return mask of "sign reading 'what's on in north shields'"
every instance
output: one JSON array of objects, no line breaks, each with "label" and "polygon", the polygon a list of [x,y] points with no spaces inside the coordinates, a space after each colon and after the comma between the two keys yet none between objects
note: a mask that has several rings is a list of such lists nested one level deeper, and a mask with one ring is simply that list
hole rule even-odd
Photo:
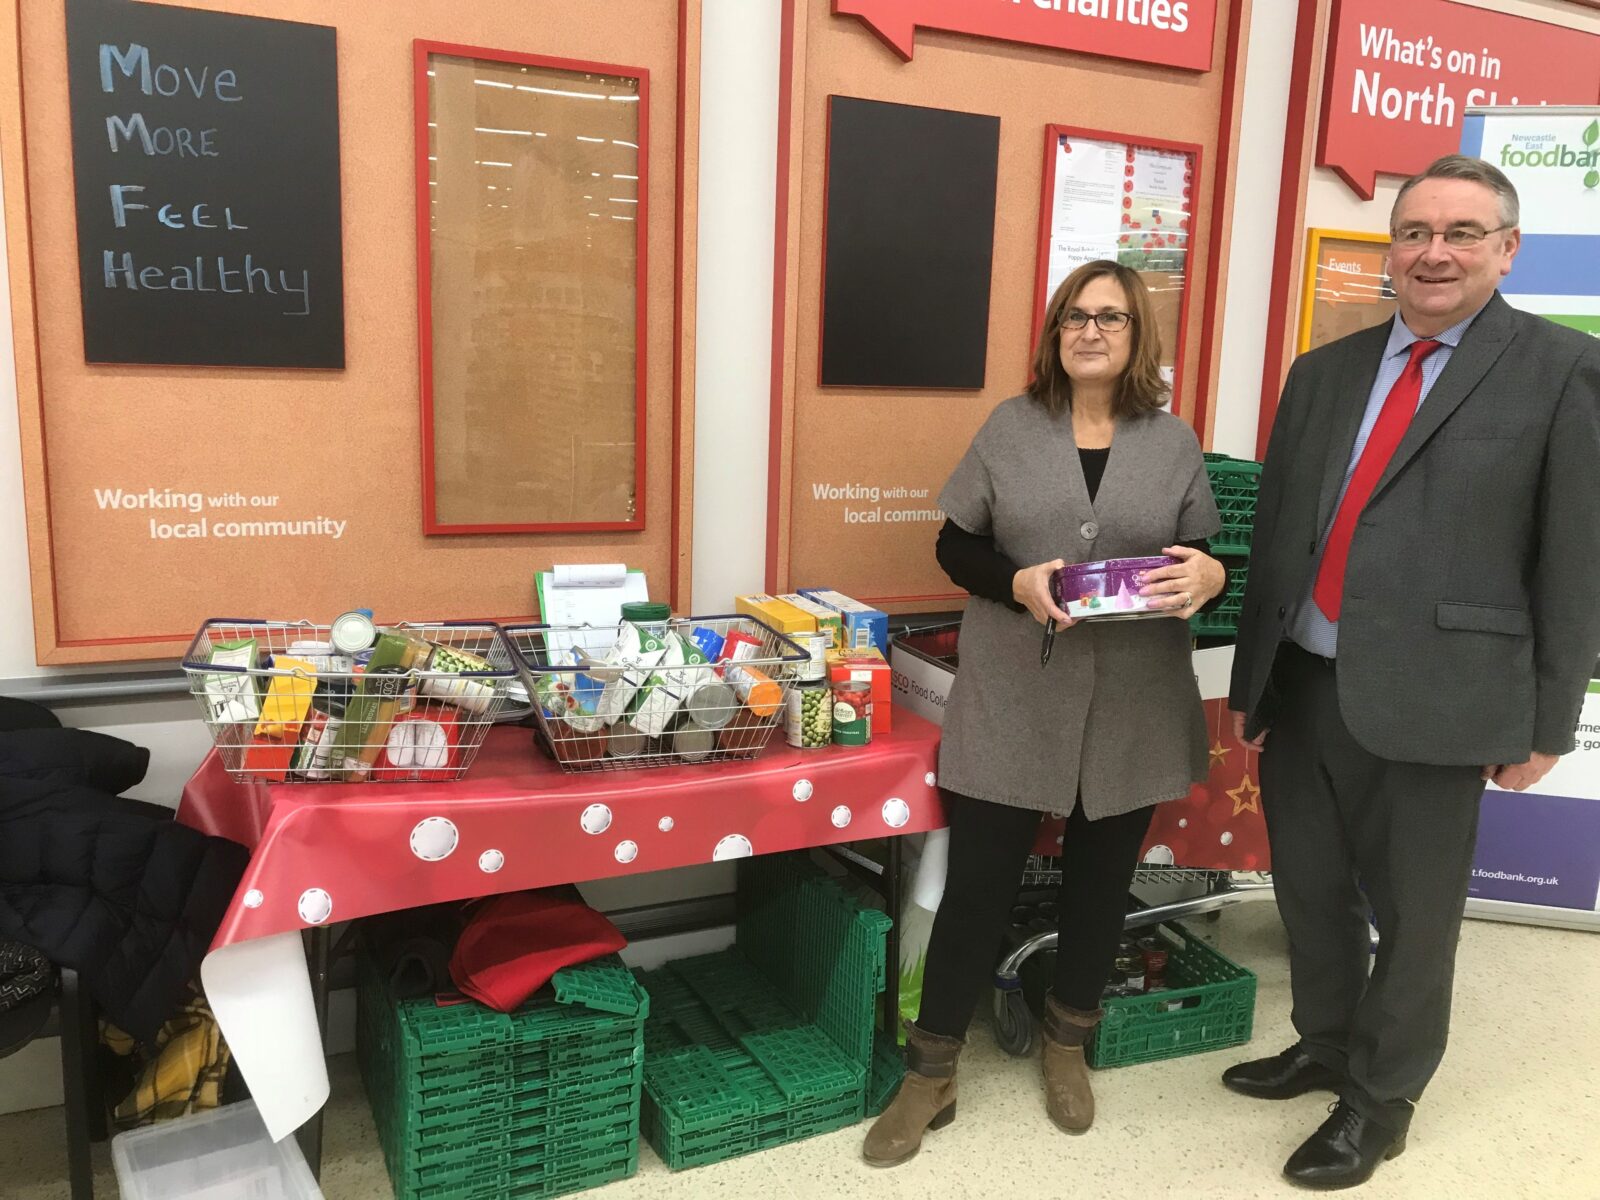
[{"label": "sign reading 'what's on in north shields'", "polygon": [[119,0],[67,0],[68,68],[86,360],[90,362],[341,368],[344,364],[341,212],[335,31],[329,27]]}]

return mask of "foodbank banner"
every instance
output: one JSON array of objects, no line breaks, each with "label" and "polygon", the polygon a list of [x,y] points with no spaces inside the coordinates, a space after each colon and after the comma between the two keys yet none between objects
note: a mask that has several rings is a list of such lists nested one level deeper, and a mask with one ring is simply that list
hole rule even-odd
[{"label": "foodbank banner", "polygon": [[1519,191],[1523,243],[1513,269],[1500,288],[1510,304],[1600,337],[1600,107],[1530,106],[1468,109],[1463,121],[1461,153],[1483,158],[1502,169]]}]

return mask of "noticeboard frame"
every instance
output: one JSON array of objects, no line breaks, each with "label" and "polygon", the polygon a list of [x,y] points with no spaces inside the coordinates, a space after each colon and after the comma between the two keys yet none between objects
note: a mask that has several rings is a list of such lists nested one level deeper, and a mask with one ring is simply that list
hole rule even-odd
[{"label": "noticeboard frame", "polygon": [[[1303,271],[1302,290],[1296,342],[1296,354],[1302,354],[1315,347],[1312,341],[1318,289],[1318,274],[1324,247],[1335,242],[1352,243],[1364,253],[1370,253],[1370,247],[1377,246],[1387,247],[1390,241],[1389,235],[1364,231],[1338,230],[1312,227],[1307,229],[1307,245]],[[1392,306],[1383,313],[1384,322],[1390,318],[1394,310]],[[1387,273],[1382,278],[1388,280]]]},{"label": "noticeboard frame", "polygon": [[[423,533],[430,535],[461,535],[509,533],[637,532],[646,528],[646,493],[649,185],[650,139],[649,135],[650,73],[647,68],[616,63],[602,63],[418,38],[413,43],[419,362],[421,413]],[[430,59],[436,55],[637,79],[639,87],[635,272],[634,457],[633,517],[621,521],[444,522],[439,519],[434,438],[434,359],[432,303],[432,245],[429,216],[429,144],[428,129]]]},{"label": "noticeboard frame", "polygon": [[1063,137],[1074,137],[1121,145],[1130,150],[1156,150],[1189,156],[1188,211],[1184,213],[1185,247],[1182,289],[1172,356],[1173,379],[1169,410],[1175,415],[1181,414],[1182,386],[1190,308],[1193,293],[1196,222],[1194,218],[1202,188],[1204,146],[1199,143],[1140,136],[1071,125],[1053,123],[1045,126],[1033,321],[1028,345],[1036,346],[1048,300],[1051,257],[1051,217],[1056,187],[1056,151]]}]

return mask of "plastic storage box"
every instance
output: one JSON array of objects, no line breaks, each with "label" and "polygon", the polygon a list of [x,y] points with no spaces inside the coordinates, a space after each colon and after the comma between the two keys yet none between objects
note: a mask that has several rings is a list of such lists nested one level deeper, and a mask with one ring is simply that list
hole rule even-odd
[{"label": "plastic storage box", "polygon": [[322,1194],[293,1136],[273,1143],[253,1101],[244,1102],[119,1134],[112,1141],[112,1156],[122,1200],[322,1200]]},{"label": "plastic storage box", "polygon": [[1257,977],[1175,923],[1154,930],[1168,950],[1167,977],[1169,990],[1128,997],[1106,997],[1103,1002],[1104,1016],[1087,1050],[1088,1063],[1097,1068],[1124,1066],[1199,1053],[1248,1042],[1252,1034]]},{"label": "plastic storage box", "polygon": [[885,985],[887,915],[859,903],[802,855],[780,855],[739,864],[737,944],[733,949],[673,963],[638,977],[651,996],[651,1016],[647,1026],[642,1128],[658,1154],[673,1169],[719,1161],[854,1124],[864,1116],[874,1061],[877,998]]},{"label": "plastic storage box", "polygon": [[371,960],[363,955],[358,967],[358,1059],[397,1200],[489,1200],[555,1196],[627,1177],[636,1171],[643,1057],[642,1031],[650,1000],[615,956],[558,971],[549,985],[514,1014],[501,1014],[473,1001],[441,1006],[431,998],[395,1001]]}]

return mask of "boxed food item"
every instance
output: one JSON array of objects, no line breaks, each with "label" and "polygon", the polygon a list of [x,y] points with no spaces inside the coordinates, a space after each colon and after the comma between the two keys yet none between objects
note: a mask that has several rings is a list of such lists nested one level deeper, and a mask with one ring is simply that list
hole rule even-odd
[{"label": "boxed food item", "polygon": [[801,594],[813,601],[840,614],[844,635],[843,646],[848,648],[875,647],[883,656],[888,654],[888,615],[832,590],[801,589]]},{"label": "boxed food item", "polygon": [[892,716],[892,677],[888,662],[876,648],[870,648],[835,650],[827,654],[829,682],[850,681],[870,683],[872,721],[871,728],[873,734],[884,734],[890,732]]},{"label": "boxed food item", "polygon": [[292,745],[299,740],[301,723],[306,719],[317,684],[317,668],[311,661],[283,655],[274,655],[273,668],[288,674],[272,675],[263,699],[255,732],[257,736],[287,741]]},{"label": "boxed food item", "polygon": [[817,631],[816,619],[791,604],[770,595],[759,594],[735,597],[736,612],[755,618],[783,635]]},{"label": "boxed food item", "polygon": [[1167,610],[1149,607],[1150,598],[1139,594],[1147,573],[1165,567],[1179,564],[1181,560],[1169,556],[1161,555],[1070,564],[1052,572],[1050,587],[1057,604],[1075,620],[1111,620],[1168,616]]},{"label": "boxed food item", "polygon": [[824,634],[827,639],[827,648],[843,647],[844,641],[841,614],[836,610],[818,603],[799,593],[781,594],[778,599],[793,606],[813,618],[818,632]]}]

